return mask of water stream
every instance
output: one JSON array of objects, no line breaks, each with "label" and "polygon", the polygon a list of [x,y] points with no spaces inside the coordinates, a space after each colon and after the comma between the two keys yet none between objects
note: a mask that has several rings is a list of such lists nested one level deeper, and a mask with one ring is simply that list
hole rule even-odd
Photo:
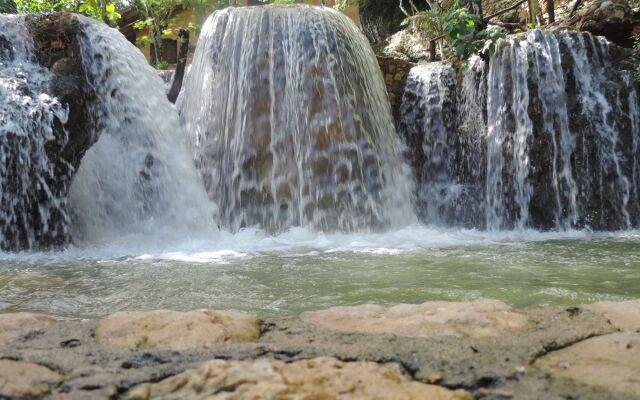
[{"label": "water stream", "polygon": [[[47,149],[67,143],[68,109],[51,94],[52,74],[34,58],[32,40],[23,18],[0,15],[0,249],[24,249],[0,252],[0,311],[38,311],[71,318],[98,317],[115,311],[149,309],[239,308],[265,315],[283,315],[338,305],[497,298],[515,306],[569,304],[640,297],[640,185],[640,118],[637,93],[628,74],[612,75],[609,44],[587,35],[530,32],[503,42],[493,60],[471,59],[462,78],[448,64],[419,65],[409,73],[396,133],[380,70],[365,38],[346,17],[333,10],[306,6],[226,9],[215,13],[205,23],[177,110],[166,100],[164,83],[135,47],[116,31],[79,16],[77,38],[90,95],[87,107],[96,140],[76,168],[67,165],[62,171],[68,182],[52,190],[61,173]],[[48,251],[41,241],[61,244],[56,251]]]}]

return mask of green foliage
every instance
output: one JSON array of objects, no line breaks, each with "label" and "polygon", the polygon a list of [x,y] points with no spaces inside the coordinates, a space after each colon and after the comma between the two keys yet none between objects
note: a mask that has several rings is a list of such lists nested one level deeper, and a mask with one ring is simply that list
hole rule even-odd
[{"label": "green foliage", "polygon": [[21,13],[38,13],[63,11],[79,13],[94,19],[113,25],[121,16],[116,10],[122,4],[119,2],[108,2],[108,0],[16,0],[17,11]]},{"label": "green foliage", "polygon": [[348,8],[353,5],[354,5],[354,2],[350,0],[335,0],[333,8],[341,12],[343,12]]},{"label": "green foliage", "polygon": [[465,8],[459,6],[458,0],[441,3],[442,10],[426,10],[406,19],[403,24],[413,24],[424,32],[429,39],[441,38],[445,40],[456,56],[466,59],[475,54],[487,59],[495,52],[497,41],[505,36],[501,31],[484,29],[480,16],[471,13]]},{"label": "green foliage", "polygon": [[[188,29],[193,32],[199,32],[202,24],[208,15],[215,10],[223,8],[228,6],[228,0],[133,0],[132,6],[136,9],[142,18],[134,24],[134,28],[138,30],[145,30],[149,33],[143,35],[139,35],[135,43],[140,47],[144,47],[153,44],[155,51],[154,57],[157,61],[156,67],[160,64],[164,67],[162,56],[162,39],[168,38],[173,39],[177,36],[178,30],[182,28]],[[179,19],[181,10],[192,10],[191,19],[186,26],[180,26]]]},{"label": "green foliage", "polygon": [[154,65],[155,68],[159,70],[165,70],[169,68],[169,63],[163,60],[161,60]]}]

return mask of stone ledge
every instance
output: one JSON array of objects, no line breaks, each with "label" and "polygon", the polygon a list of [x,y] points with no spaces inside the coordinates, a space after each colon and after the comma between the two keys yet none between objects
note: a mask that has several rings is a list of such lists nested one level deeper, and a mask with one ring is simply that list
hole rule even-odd
[{"label": "stone ledge", "polygon": [[468,392],[461,390],[454,391],[433,385],[412,381],[401,373],[398,365],[381,365],[371,362],[344,362],[328,357],[285,363],[281,361],[260,359],[255,361],[232,361],[216,360],[207,362],[196,368],[166,379],[156,384],[144,384],[134,389],[125,397],[129,400],[146,400],[150,398],[175,399],[328,399],[349,398],[353,399],[456,400],[469,400],[473,398]]},{"label": "stone ledge", "polygon": [[0,360],[0,398],[36,398],[43,397],[51,391],[51,387],[61,381],[63,377],[57,373],[45,367],[35,364],[24,362],[9,360]]},{"label": "stone ledge", "polygon": [[251,341],[257,339],[260,333],[259,321],[252,315],[240,312],[230,311],[199,310],[188,312],[181,312],[165,310],[146,312],[124,312],[116,313],[100,321],[96,329],[96,338],[98,342],[106,345],[136,349],[160,349],[177,351],[201,348],[207,348],[218,343]]},{"label": "stone ledge", "polygon": [[[35,321],[46,321],[44,326],[31,327],[0,344],[0,397],[62,398],[188,398],[220,389],[219,394],[238,399],[250,398],[261,390],[272,390],[275,398],[303,396],[306,386],[335,399],[334,391],[343,388],[353,398],[367,398],[374,383],[382,385],[372,393],[394,392],[386,398],[412,398],[413,388],[419,387],[432,393],[432,399],[469,398],[467,393],[451,394],[450,388],[463,388],[475,397],[525,399],[560,399],[569,396],[583,400],[634,399],[637,383],[639,333],[634,332],[640,301],[608,302],[575,307],[513,309],[495,299],[469,302],[429,302],[421,304],[402,304],[388,309],[377,305],[341,307],[296,316],[258,319],[248,314],[232,311],[199,310],[190,312],[162,311],[117,313],[101,320],[62,321],[36,314]],[[12,320],[20,327],[33,313],[2,314],[6,332],[20,330],[11,326]],[[331,315],[342,325],[340,330],[323,327]],[[373,330],[354,332],[353,326],[362,325],[364,320]],[[175,396],[165,390],[170,386],[178,388]]]},{"label": "stone ledge", "polygon": [[380,306],[370,304],[350,307],[336,307],[320,311],[303,313],[301,317],[304,321],[323,328],[343,332],[373,333],[412,337],[452,336],[461,337],[479,337],[498,336],[521,332],[532,327],[526,315],[515,311],[502,302],[495,300],[479,300],[468,302],[427,302],[419,305],[403,304],[386,309]]},{"label": "stone ledge", "polygon": [[0,314],[0,343],[9,341],[22,336],[32,334],[35,332],[39,332],[56,323],[57,320],[49,316],[42,314],[23,312],[16,313],[12,313]]}]

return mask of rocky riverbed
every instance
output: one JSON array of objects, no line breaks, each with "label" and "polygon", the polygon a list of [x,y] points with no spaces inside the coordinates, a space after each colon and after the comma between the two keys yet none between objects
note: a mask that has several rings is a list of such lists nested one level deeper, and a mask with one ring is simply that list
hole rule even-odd
[{"label": "rocky riverbed", "polygon": [[164,311],[114,313],[101,320],[60,320],[52,316],[29,313],[0,313],[0,398],[113,399],[183,398],[250,399],[328,399],[332,398],[431,399],[640,399],[640,300],[612,303],[598,303],[577,307],[513,309],[495,299],[466,302],[431,302],[387,308],[371,304],[351,307],[337,307],[290,317],[260,319],[252,315],[234,311],[197,310],[188,312]]}]

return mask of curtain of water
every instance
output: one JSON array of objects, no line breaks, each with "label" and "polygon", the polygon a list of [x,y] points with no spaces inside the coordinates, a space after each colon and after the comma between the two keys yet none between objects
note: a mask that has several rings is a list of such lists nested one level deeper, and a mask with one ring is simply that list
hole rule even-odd
[{"label": "curtain of water", "polygon": [[89,19],[79,17],[81,22],[80,47],[85,71],[97,99],[88,107],[95,121],[97,142],[86,154],[74,179],[70,193],[70,199],[74,212],[74,232],[77,238],[87,241],[111,240],[127,234],[149,235],[152,241],[165,234],[182,237],[208,231],[214,223],[215,207],[208,199],[189,153],[187,144],[176,112],[167,99],[162,81],[140,52],[117,31]]},{"label": "curtain of water", "polygon": [[[615,69],[611,62],[611,50],[606,40],[586,34],[570,33],[552,33],[533,30],[524,35],[515,36],[499,43],[498,50],[482,73],[477,72],[479,61],[472,60],[460,86],[446,91],[457,93],[458,111],[457,124],[443,128],[420,124],[413,133],[404,121],[412,118],[413,109],[427,103],[430,115],[448,114],[444,106],[449,100],[430,101],[431,93],[438,92],[452,80],[447,76],[435,76],[426,82],[419,96],[415,95],[415,84],[409,79],[401,108],[400,126],[405,134],[410,133],[426,144],[436,139],[445,142],[459,137],[458,145],[450,149],[452,159],[469,161],[469,154],[480,152],[482,161],[476,161],[478,171],[486,167],[485,179],[476,179],[476,187],[485,185],[485,198],[474,212],[484,216],[484,223],[478,221],[473,225],[491,230],[532,228],[561,230],[586,227],[599,230],[627,229],[638,224],[637,185],[639,120],[636,91],[626,72]],[[441,178],[422,174],[428,178],[420,182],[418,192],[430,196],[424,203],[442,201],[441,194],[426,190],[436,184],[443,186],[454,185],[461,181],[473,182],[471,168],[466,168],[444,184]],[[415,158],[424,157],[424,166],[440,158],[424,147]],[[439,206],[445,209],[461,202],[460,196],[452,196],[450,203]],[[410,78],[432,67],[418,66],[411,71]],[[470,132],[482,141],[479,147],[467,138]],[[432,215],[421,213],[427,223],[439,222]],[[466,216],[452,223],[463,223],[474,219]],[[484,123],[472,121],[480,117]],[[475,117],[466,116],[470,111]]]},{"label": "curtain of water", "polygon": [[293,226],[305,226],[326,230],[363,231],[404,224],[412,220],[410,172],[402,157],[402,145],[395,133],[382,77],[373,53],[365,38],[347,17],[331,9],[305,6],[230,8],[214,13],[204,25],[179,105],[182,123],[191,141],[197,164],[209,195],[220,207],[220,225],[234,231],[244,226],[259,226],[275,232]]}]

